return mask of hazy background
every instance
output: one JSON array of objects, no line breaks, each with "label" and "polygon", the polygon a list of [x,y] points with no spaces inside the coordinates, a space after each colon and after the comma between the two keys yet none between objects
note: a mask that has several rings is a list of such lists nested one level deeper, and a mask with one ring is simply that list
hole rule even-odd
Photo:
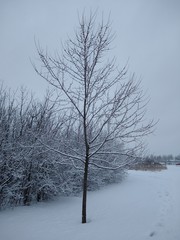
[{"label": "hazy background", "polygon": [[78,23],[77,15],[86,9],[87,14],[91,8],[92,11],[98,9],[99,14],[104,13],[104,19],[111,13],[112,27],[116,34],[112,52],[117,58],[117,62],[122,68],[129,57],[130,72],[135,72],[137,76],[142,78],[142,84],[143,88],[151,98],[148,110],[148,118],[160,119],[155,132],[155,133],[147,139],[149,144],[149,153],[156,154],[171,154],[176,155],[180,153],[180,0],[174,0],[98,0],[30,0],[0,0],[0,80],[4,82],[4,85],[14,89],[22,85],[26,86],[30,90],[35,92],[36,96],[42,98],[46,89],[47,85],[34,71],[30,62],[30,59],[37,62],[37,58],[34,41],[34,38],[40,42],[43,47],[47,47],[49,52],[53,53],[61,48],[61,41],[65,40],[68,35],[72,36],[74,30]]}]

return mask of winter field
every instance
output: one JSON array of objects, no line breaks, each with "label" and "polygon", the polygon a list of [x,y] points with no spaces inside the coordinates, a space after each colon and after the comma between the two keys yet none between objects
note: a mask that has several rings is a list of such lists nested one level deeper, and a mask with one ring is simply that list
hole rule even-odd
[{"label": "winter field", "polygon": [[180,240],[180,234],[180,166],[169,166],[168,170],[164,170],[160,172],[129,171],[128,177],[120,184],[115,184],[95,192],[88,193],[88,216],[89,222],[86,224],[81,224],[81,198],[77,197],[71,198],[61,198],[52,202],[36,204],[29,207],[18,207],[12,210],[7,210],[0,212],[0,240],[93,240],[144,240],[148,239],[167,240]]}]

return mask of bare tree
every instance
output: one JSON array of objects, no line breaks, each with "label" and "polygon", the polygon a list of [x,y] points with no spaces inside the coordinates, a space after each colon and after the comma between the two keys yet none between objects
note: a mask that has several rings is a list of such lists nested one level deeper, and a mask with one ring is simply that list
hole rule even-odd
[{"label": "bare tree", "polygon": [[[144,120],[147,102],[141,89],[140,82],[136,82],[135,75],[128,77],[126,65],[121,71],[115,65],[115,59],[109,60],[108,53],[110,49],[110,45],[114,37],[111,33],[110,21],[97,23],[97,14],[91,14],[87,19],[84,14],[79,20],[79,25],[74,38],[69,38],[66,43],[62,46],[62,53],[51,56],[38,45],[37,51],[42,64],[40,70],[34,65],[35,71],[52,86],[56,88],[59,95],[60,106],[66,110],[67,118],[67,122],[71,122],[71,131],[77,135],[77,144],[74,146],[64,140],[64,152],[57,149],[51,149],[62,155],[68,160],[72,161],[75,166],[84,166],[82,211],[82,223],[86,223],[86,208],[87,196],[88,174],[89,166],[92,167],[115,170],[129,165],[136,160],[142,149],[142,138],[152,132],[153,125],[153,121],[146,123]],[[82,138],[78,143],[78,137]]]}]

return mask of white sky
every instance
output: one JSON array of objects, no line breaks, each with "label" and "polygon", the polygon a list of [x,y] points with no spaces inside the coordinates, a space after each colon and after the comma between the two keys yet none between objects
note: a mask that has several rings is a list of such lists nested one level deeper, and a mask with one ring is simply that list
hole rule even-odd
[{"label": "white sky", "polygon": [[103,12],[105,17],[111,13],[112,27],[116,34],[116,38],[113,44],[113,53],[117,58],[117,62],[121,68],[129,58],[130,71],[135,72],[137,76],[142,77],[142,83],[143,87],[151,98],[148,111],[148,118],[152,118],[160,120],[153,135],[148,137],[149,149],[149,153],[160,154],[171,154],[176,155],[180,153],[180,0],[110,0],[49,0],[0,0],[0,78],[7,87],[16,88],[22,85],[35,92],[37,96],[42,97],[45,91],[47,85],[33,70],[30,60],[37,61],[37,57],[34,42],[35,37],[43,47],[48,47],[49,52],[54,53],[61,45],[61,41],[65,40],[68,35],[72,35],[74,30],[77,25],[77,12],[82,12],[85,8],[87,11],[98,9],[100,14]]}]

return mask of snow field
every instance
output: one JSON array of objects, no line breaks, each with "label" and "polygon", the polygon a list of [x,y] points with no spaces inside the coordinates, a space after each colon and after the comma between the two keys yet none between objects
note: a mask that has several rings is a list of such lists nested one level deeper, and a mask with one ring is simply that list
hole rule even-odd
[{"label": "snow field", "polygon": [[50,202],[37,204],[29,207],[18,207],[12,210],[8,210],[0,212],[0,240],[83,240],[146,240],[150,239],[157,240],[180,240],[180,189],[177,184],[180,184],[180,167],[176,166],[169,166],[168,169],[160,172],[129,171],[128,177],[121,184],[114,184],[104,188],[99,191],[88,193],[88,224],[81,224],[81,197],[61,198]]}]

